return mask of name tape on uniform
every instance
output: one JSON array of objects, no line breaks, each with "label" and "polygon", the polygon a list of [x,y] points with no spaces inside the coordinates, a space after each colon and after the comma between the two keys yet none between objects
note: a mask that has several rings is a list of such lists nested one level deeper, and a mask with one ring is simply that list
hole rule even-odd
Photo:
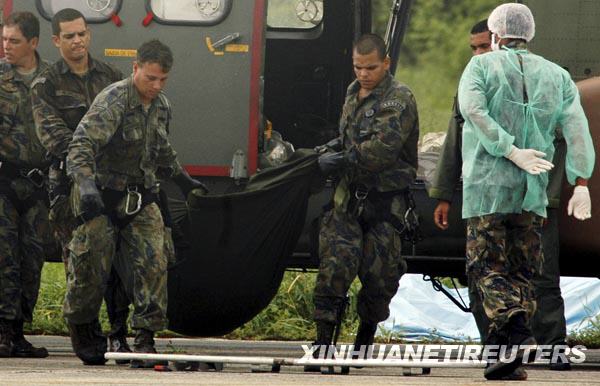
[{"label": "name tape on uniform", "polygon": [[104,50],[104,55],[107,57],[136,57],[137,51],[136,49],[112,49],[108,48]]}]

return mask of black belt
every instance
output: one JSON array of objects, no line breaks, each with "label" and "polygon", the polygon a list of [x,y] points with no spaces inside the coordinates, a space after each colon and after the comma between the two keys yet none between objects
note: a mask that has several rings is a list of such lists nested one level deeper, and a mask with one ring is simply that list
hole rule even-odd
[{"label": "black belt", "polygon": [[45,183],[45,174],[43,170],[38,168],[27,169],[25,168],[20,168],[15,164],[10,162],[4,161],[0,161],[0,177],[12,180],[18,178],[24,178],[30,181],[33,185],[39,189],[43,187]]},{"label": "black belt", "polygon": [[[350,184],[349,188],[351,196],[348,205],[348,213],[355,216],[360,224],[364,233],[377,223],[382,221],[390,223],[405,241],[411,242],[414,256],[416,251],[415,247],[417,242],[422,239],[420,228],[420,223],[416,208],[415,202],[409,187],[403,189],[383,192],[368,188],[360,184]],[[406,208],[402,221],[391,213],[391,203],[394,198],[401,195],[404,197]],[[360,216],[366,200],[375,208],[376,216],[366,219]]]},{"label": "black belt", "polygon": [[11,181],[17,178],[23,178],[27,179],[37,188],[30,196],[23,200],[18,197],[16,192],[11,187],[10,183],[0,183],[0,194],[8,199],[20,215],[24,214],[39,202],[44,202],[48,207],[48,198],[45,190],[43,189],[45,181],[45,176],[42,170],[37,168],[29,169],[23,169],[10,162],[0,161],[0,178]]},{"label": "black belt", "polygon": [[[125,228],[141,211],[145,207],[153,203],[159,203],[159,198],[158,193],[139,185],[128,185],[126,190],[122,191],[107,188],[101,189],[102,198],[105,208],[103,212],[98,214],[95,213],[91,215],[84,213],[78,216],[76,221],[77,226],[81,225],[90,220],[103,214],[108,216],[112,223],[120,229]],[[117,209],[119,204],[126,196],[128,198],[127,202],[126,215],[123,217],[118,216]],[[132,197],[135,202],[129,202]]]},{"label": "black belt", "polygon": [[409,191],[408,187],[403,189],[383,192],[377,191],[376,189],[370,188],[362,184],[357,184],[353,183],[349,185],[350,199],[348,205],[348,213],[353,215],[359,217],[362,211],[362,207],[366,201],[368,201],[376,206],[382,203],[389,203],[395,196],[403,195],[405,199],[408,208],[409,204],[408,198],[409,196]]},{"label": "black belt", "polygon": [[[406,229],[404,222],[400,220],[395,216],[391,214],[391,203],[394,198],[398,196],[403,196],[406,204],[407,210],[411,207],[411,196],[408,188],[397,190],[381,192],[374,189],[366,190],[359,185],[355,189],[353,196],[354,200],[359,203],[354,205],[362,205],[362,201],[369,201],[370,204],[375,207],[376,217],[372,219],[377,222],[379,221],[383,221],[391,223],[401,235]],[[358,220],[366,231],[372,224]]]}]

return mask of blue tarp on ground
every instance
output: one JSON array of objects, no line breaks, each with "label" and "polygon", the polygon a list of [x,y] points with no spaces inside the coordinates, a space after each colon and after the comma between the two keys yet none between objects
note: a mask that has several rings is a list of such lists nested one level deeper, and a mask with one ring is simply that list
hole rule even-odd
[{"label": "blue tarp on ground", "polygon": [[[406,339],[413,340],[436,338],[452,341],[479,341],[479,335],[472,314],[463,312],[457,307],[443,294],[434,290],[431,283],[423,280],[422,275],[412,274],[402,276],[399,289],[392,301],[390,307],[390,317],[380,327],[379,334],[385,334],[390,332],[397,333]],[[592,278],[561,277],[561,289],[565,303],[565,310],[568,333],[587,327],[590,323],[590,319],[600,314],[600,280]],[[458,291],[468,306],[468,288],[463,288]],[[454,293],[454,289],[449,290]]]}]

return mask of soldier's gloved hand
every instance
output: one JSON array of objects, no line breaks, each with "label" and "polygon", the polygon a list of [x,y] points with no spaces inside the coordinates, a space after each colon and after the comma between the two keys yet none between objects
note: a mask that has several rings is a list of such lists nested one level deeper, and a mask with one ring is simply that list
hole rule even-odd
[{"label": "soldier's gloved hand", "polygon": [[355,147],[354,147],[346,151],[334,152],[328,152],[322,155],[318,159],[318,163],[321,173],[326,176],[330,175],[343,168],[351,164],[355,164],[358,158],[357,151]]},{"label": "soldier's gloved hand", "polygon": [[546,156],[546,154],[540,151],[533,149],[520,149],[513,145],[512,146],[511,151],[506,157],[514,163],[520,168],[533,175],[537,175],[551,170],[554,166],[552,163],[542,158]]},{"label": "soldier's gloved hand", "polygon": [[89,178],[81,180],[78,185],[80,198],[80,208],[81,212],[85,214],[87,218],[92,218],[101,214],[104,209],[104,205],[99,191],[94,180]]},{"label": "soldier's gloved hand", "polygon": [[188,196],[189,192],[195,189],[200,189],[202,192],[202,194],[207,194],[209,191],[207,187],[201,182],[193,178],[185,171],[173,177],[173,180],[178,186],[186,197]]},{"label": "soldier's gloved hand", "polygon": [[338,152],[342,150],[342,143],[341,138],[338,137],[331,140],[325,144],[316,146],[313,150],[319,154],[323,154],[327,152],[328,151]]},{"label": "soldier's gloved hand", "polygon": [[588,186],[576,186],[574,189],[573,194],[570,200],[569,200],[567,209],[568,211],[568,215],[573,215],[577,219],[582,221],[591,218],[591,201]]}]

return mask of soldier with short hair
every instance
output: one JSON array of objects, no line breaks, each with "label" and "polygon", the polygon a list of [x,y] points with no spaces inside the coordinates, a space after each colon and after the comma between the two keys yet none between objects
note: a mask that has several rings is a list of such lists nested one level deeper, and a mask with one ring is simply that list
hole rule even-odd
[{"label": "soldier with short hair", "polygon": [[348,88],[340,122],[340,136],[319,148],[326,151],[319,159],[319,165],[324,175],[337,174],[338,178],[333,201],[333,208],[323,215],[319,237],[319,253],[321,261],[314,294],[315,311],[314,316],[317,326],[316,345],[331,345],[334,328],[340,317],[340,311],[351,283],[358,274],[362,284],[358,297],[358,313],[361,319],[354,350],[365,349],[372,344],[378,323],[389,317],[389,303],[397,291],[400,277],[406,272],[406,263],[401,254],[401,233],[404,227],[403,220],[409,201],[409,186],[415,180],[417,167],[418,115],[415,99],[410,89],[397,81],[389,72],[390,59],[387,55],[384,41],[377,35],[367,34],[358,39],[353,48],[353,67],[357,78]]},{"label": "soldier with short hair", "polygon": [[30,86],[34,78],[47,67],[47,63],[41,59],[36,50],[39,39],[39,21],[31,12],[19,12],[11,14],[5,21],[2,36],[5,57],[0,63],[0,345],[0,357],[48,357],[47,349],[32,346],[23,336],[23,323],[32,321],[33,312],[38,296],[41,272],[45,258],[45,248],[51,241],[48,219],[47,196],[45,180],[45,173],[48,166],[43,148],[36,137],[31,110]]},{"label": "soldier with short hair", "polygon": [[[166,83],[173,61],[171,50],[158,40],[150,40],[139,47],[131,76],[104,89],[97,97],[75,131],[67,157],[67,170],[75,185],[72,196],[74,209],[80,224],[73,234],[73,239],[69,245],[70,253],[69,277],[63,313],[69,324],[73,347],[78,356],[87,364],[101,364],[105,362],[101,339],[88,333],[98,314],[106,281],[113,261],[133,300],[134,310],[130,326],[136,331],[134,352],[155,353],[153,333],[167,327],[167,258],[173,251],[165,251],[170,239],[170,233],[166,232],[158,202],[158,178],[172,178],[185,194],[196,188],[207,190],[201,183],[191,178],[181,167],[168,138],[171,108],[162,90]],[[132,367],[153,367],[158,361],[132,361]]]},{"label": "soldier with short hair", "polygon": [[[69,251],[68,246],[76,225],[74,214],[68,199],[72,183],[66,176],[64,165],[68,145],[79,122],[99,92],[110,84],[123,79],[123,75],[119,70],[108,64],[93,58],[88,52],[91,39],[91,32],[83,15],[75,9],[66,8],[57,12],[52,19],[52,39],[62,58],[53,64],[36,79],[32,87],[32,97],[33,111],[38,137],[52,160],[49,172],[49,185],[51,206],[50,217],[53,230],[62,247],[62,257],[67,271]],[[105,298],[111,329],[109,336],[110,351],[131,352],[126,339],[129,308],[130,303],[119,277],[113,269],[111,273]],[[97,333],[101,335],[100,324],[96,324]],[[129,361],[117,361],[118,365]]]}]

